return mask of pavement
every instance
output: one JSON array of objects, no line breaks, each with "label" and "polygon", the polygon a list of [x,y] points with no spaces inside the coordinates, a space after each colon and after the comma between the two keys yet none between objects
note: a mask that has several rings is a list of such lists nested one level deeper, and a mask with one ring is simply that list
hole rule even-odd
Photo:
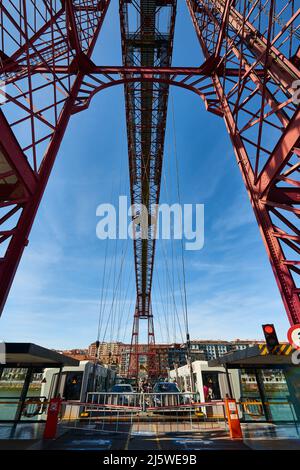
[{"label": "pavement", "polygon": [[254,450],[300,450],[300,424],[276,424],[278,425],[270,424],[252,424],[250,425],[242,425],[243,429],[244,443],[250,448]]},{"label": "pavement", "polygon": [[226,434],[221,431],[216,439],[216,432],[197,433],[189,432],[182,432],[158,434],[155,428],[151,431],[134,430],[134,426],[125,433],[118,433],[106,431],[105,433],[100,433],[96,431],[84,431],[76,429],[70,430],[56,440],[43,445],[41,449],[50,450],[85,450],[96,451],[94,450],[113,451],[123,450],[130,451],[162,451],[175,450],[179,451],[202,450],[250,450],[242,441],[233,441],[227,438]]},{"label": "pavement", "polygon": [[0,425],[0,450],[13,450],[17,449],[38,450],[76,450],[105,451],[124,450],[133,451],[137,450],[158,451],[179,450],[177,451],[208,450],[214,451],[221,450],[300,450],[300,425],[290,424],[275,425],[271,424],[242,424],[244,440],[231,440],[227,429],[221,427],[218,423],[191,428],[187,423],[180,423],[174,432],[174,423],[163,422],[165,423],[123,423],[120,429],[116,432],[115,424],[107,424],[104,430],[102,425],[95,423],[86,426],[60,427],[59,435],[56,439],[47,441],[42,440],[44,424],[19,424],[18,426]]}]

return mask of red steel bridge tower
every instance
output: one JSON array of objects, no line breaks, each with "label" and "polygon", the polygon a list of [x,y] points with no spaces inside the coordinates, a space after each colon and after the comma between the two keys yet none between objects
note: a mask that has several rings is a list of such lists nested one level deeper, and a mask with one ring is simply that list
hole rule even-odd
[{"label": "red steel bridge tower", "polygon": [[[131,204],[136,206],[138,212],[140,206],[145,207],[151,219],[151,207],[159,202],[168,100],[169,84],[161,82],[156,83],[151,80],[143,82],[129,82],[125,84],[127,127],[131,193]],[[152,0],[142,0],[138,2],[132,2],[120,1],[120,10],[123,62],[124,66],[140,68],[147,67],[160,69],[171,66],[176,10],[176,1],[169,2]],[[133,326],[129,364],[129,375],[137,377],[139,369],[139,356],[147,356],[146,368],[148,376],[159,376],[158,363],[155,357],[155,341],[153,319],[151,304],[151,293],[155,247],[155,238],[151,236],[156,227],[148,219],[144,228],[145,233],[140,233],[141,237],[134,239],[134,250],[136,277],[136,287],[137,295]],[[140,324],[143,319],[147,322],[148,348],[143,351],[139,349],[139,342]],[[132,18],[137,18],[134,24],[130,28],[130,22]]]},{"label": "red steel bridge tower", "polygon": [[[92,53],[108,11],[110,0],[1,0],[0,5],[0,150],[0,311],[2,311],[23,252],[28,243],[29,234],[71,115],[88,108],[93,96],[100,91],[122,83],[125,89],[131,196],[132,203],[149,207],[159,200],[169,86],[179,86],[193,92],[202,99],[205,109],[223,119],[232,143],[237,163],[242,176],[290,323],[300,323],[300,230],[299,225],[300,207],[300,92],[300,0],[185,0],[202,52],[198,67],[172,67],[171,63],[177,5],[176,0],[119,0],[123,61],[121,66],[98,65],[93,62]],[[151,307],[151,290],[155,249],[155,242],[149,237],[134,240],[136,280],[136,301],[129,372],[133,377],[138,374],[140,320],[148,323],[148,372],[150,376],[158,373],[155,359],[153,318]],[[148,228],[149,235],[153,229],[150,221]]]}]

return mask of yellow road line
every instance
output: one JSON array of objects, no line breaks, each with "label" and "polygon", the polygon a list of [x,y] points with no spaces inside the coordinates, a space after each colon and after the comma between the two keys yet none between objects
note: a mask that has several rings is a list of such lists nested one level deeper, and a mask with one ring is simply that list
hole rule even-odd
[{"label": "yellow road line", "polygon": [[152,427],[154,429],[156,436],[156,438],[155,439],[157,444],[158,450],[161,450],[161,447],[159,437],[157,431],[157,425],[155,426],[153,422]]},{"label": "yellow road line", "polygon": [[293,346],[289,345],[286,351],[286,355],[289,355],[292,349],[292,347]]},{"label": "yellow road line", "polygon": [[124,449],[124,450],[128,450],[130,440],[131,434],[131,427],[128,432],[128,434]]}]

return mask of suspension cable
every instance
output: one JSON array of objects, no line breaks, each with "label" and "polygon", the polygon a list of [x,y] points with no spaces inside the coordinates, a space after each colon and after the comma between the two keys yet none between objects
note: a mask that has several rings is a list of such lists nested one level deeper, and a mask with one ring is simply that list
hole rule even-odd
[{"label": "suspension cable", "polygon": [[[176,171],[177,185],[176,183],[177,191],[178,201],[181,206],[181,198],[179,178],[179,171],[178,156],[177,149],[176,128],[174,106],[173,96],[171,93],[171,102],[172,120],[173,128],[174,150]],[[188,315],[187,298],[186,281],[185,266],[184,251],[183,238],[181,238],[181,254],[182,274],[183,278],[184,300],[184,317],[186,333],[187,341],[189,338],[189,326]]]}]

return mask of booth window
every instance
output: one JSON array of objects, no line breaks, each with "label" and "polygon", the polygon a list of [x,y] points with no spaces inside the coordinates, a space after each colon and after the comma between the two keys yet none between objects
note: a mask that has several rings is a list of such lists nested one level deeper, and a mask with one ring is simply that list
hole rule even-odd
[{"label": "booth window", "polygon": [[80,400],[81,386],[82,384],[83,372],[69,372],[66,374],[66,378],[63,396],[65,400]]}]

